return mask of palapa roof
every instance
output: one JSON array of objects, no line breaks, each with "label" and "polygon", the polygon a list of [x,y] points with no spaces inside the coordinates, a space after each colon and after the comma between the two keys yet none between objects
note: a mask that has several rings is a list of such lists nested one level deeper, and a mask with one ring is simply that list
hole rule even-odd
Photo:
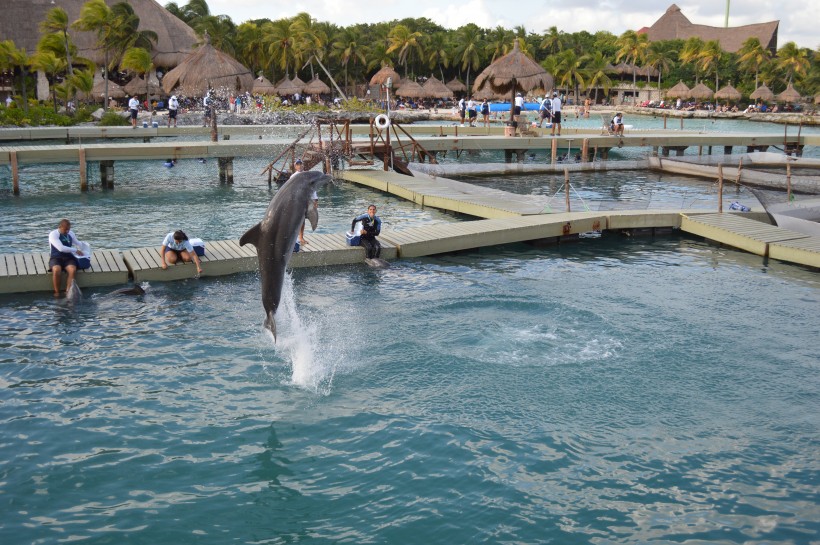
[{"label": "palapa roof", "polygon": [[163,79],[163,88],[167,94],[175,91],[191,96],[202,96],[209,88],[220,89],[230,92],[241,92],[252,91],[254,78],[250,70],[230,56],[214,48],[206,35],[204,43],[178,66],[167,73]]},{"label": "palapa roof", "polygon": [[690,88],[686,84],[681,81],[680,82],[666,91],[666,96],[670,98],[688,98],[689,96]]},{"label": "palapa roof", "polygon": [[412,80],[407,80],[394,92],[398,96],[412,98],[420,98],[429,96],[423,88],[416,82]]},{"label": "palapa roof", "polygon": [[263,76],[259,76],[254,80],[252,94],[264,94],[271,95],[276,94],[276,86]]},{"label": "palapa roof", "polygon": [[481,72],[475,81],[474,90],[480,90],[488,84],[494,92],[504,94],[516,91],[526,92],[536,88],[551,89],[554,81],[551,75],[531,58],[520,50],[517,38],[512,51],[498,59]]},{"label": "palapa roof", "polygon": [[795,89],[790,82],[787,87],[784,91],[777,95],[777,100],[783,102],[799,102],[802,97],[800,93]]},{"label": "palapa roof", "polygon": [[774,98],[774,94],[764,83],[757,89],[751,93],[750,98],[754,100],[760,100],[769,101]]},{"label": "palapa roof", "polygon": [[467,88],[465,84],[456,78],[454,78],[445,84],[447,88],[454,92],[463,92],[467,90]]},{"label": "palapa roof", "polygon": [[294,84],[293,81],[289,79],[286,79],[276,87],[276,93],[281,96],[293,95],[297,93],[301,93],[305,85],[299,86]]},{"label": "palapa roof", "polygon": [[[142,95],[146,93],[146,84],[145,79],[138,76],[136,76],[122,88],[128,96],[135,95]],[[148,93],[151,95],[157,95],[164,94],[163,90],[158,81],[155,77],[149,77],[148,84]]]},{"label": "palapa roof", "polygon": [[299,78],[297,74],[291,81],[292,85],[299,88],[299,93],[302,93],[305,87],[306,87],[306,83]]},{"label": "palapa roof", "polygon": [[500,97],[488,86],[486,86],[482,89],[477,91],[472,92],[472,98],[475,100],[482,100],[486,99],[489,100],[493,100]]},{"label": "palapa roof", "polygon": [[689,91],[689,97],[700,100],[713,98],[714,92],[707,86],[703,82],[699,83]]},{"label": "palapa roof", "polygon": [[672,4],[666,11],[646,32],[650,41],[657,41],[677,39],[685,40],[691,37],[699,37],[705,41],[718,40],[725,51],[730,52],[737,52],[742,46],[744,41],[752,36],[758,38],[763,47],[775,52],[777,48],[777,37],[779,25],[779,21],[775,21],[727,28],[692,24],[677,5]]},{"label": "palapa roof", "polygon": [[434,98],[453,98],[453,91],[448,88],[443,82],[432,76],[421,86],[427,92],[426,96]]},{"label": "palapa roof", "polygon": [[[95,101],[99,101],[105,99],[105,81],[100,72],[95,70],[94,80],[94,84],[90,94],[87,98],[84,93],[77,93],[80,99],[90,98]],[[122,98],[127,95],[121,86],[109,80],[108,83],[108,96],[114,98]]]},{"label": "palapa roof", "polygon": [[[160,67],[173,67],[181,62],[193,51],[198,39],[193,29],[169,12],[154,0],[128,0],[135,13],[140,19],[139,30],[150,30],[156,32],[158,39],[152,52],[154,65]],[[0,21],[0,39],[12,39],[18,48],[25,48],[29,54],[33,54],[41,35],[39,26],[50,9],[61,6],[66,12],[70,23],[79,19],[81,9],[86,0],[3,0]],[[91,59],[100,66],[104,61],[103,51],[96,46],[97,38],[95,33],[71,29],[69,33],[77,47],[79,56]],[[121,0],[106,0],[106,4],[110,6]]]},{"label": "palapa roof", "polygon": [[716,92],[714,96],[719,99],[734,100],[740,100],[743,94],[731,85],[727,85]]},{"label": "palapa roof", "polygon": [[388,78],[392,78],[392,83],[394,88],[400,87],[401,82],[401,78],[397,72],[390,66],[385,66],[378,71],[370,80],[370,85],[384,85]]},{"label": "palapa roof", "polygon": [[304,87],[303,92],[307,94],[327,94],[331,92],[330,87],[321,80],[319,78],[317,74],[313,80]]}]

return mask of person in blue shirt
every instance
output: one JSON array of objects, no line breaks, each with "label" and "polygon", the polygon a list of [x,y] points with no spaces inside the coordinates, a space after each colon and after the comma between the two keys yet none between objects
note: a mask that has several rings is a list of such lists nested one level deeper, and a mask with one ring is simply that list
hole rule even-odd
[{"label": "person in blue shirt", "polygon": [[381,246],[379,242],[376,238],[380,233],[382,220],[376,214],[376,205],[369,205],[367,213],[359,215],[352,220],[351,231],[353,231],[357,222],[362,221],[362,229],[360,235],[360,241],[359,245],[364,247],[366,251],[366,258],[371,259],[380,257]]},{"label": "person in blue shirt", "polygon": [[49,233],[50,254],[49,265],[53,278],[54,297],[59,297],[60,293],[59,289],[61,278],[61,274],[64,270],[67,274],[66,287],[67,293],[73,283],[78,264],[76,256],[84,254],[79,247],[80,242],[71,229],[70,220],[62,219],[59,224],[58,228]]}]

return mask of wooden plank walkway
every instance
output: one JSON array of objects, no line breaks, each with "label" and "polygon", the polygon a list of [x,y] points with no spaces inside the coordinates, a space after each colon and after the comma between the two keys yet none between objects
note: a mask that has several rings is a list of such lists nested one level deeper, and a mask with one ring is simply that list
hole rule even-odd
[{"label": "wooden plank walkway", "polygon": [[758,255],[814,267],[820,267],[820,239],[735,214],[712,214],[692,215],[684,214],[681,223],[681,230]]},{"label": "wooden plank walkway", "polygon": [[[0,254],[0,293],[14,293],[34,291],[52,291],[52,276],[48,269],[49,253],[45,252],[27,254]],[[96,250],[92,253],[91,268],[77,271],[76,278],[78,284],[81,288],[90,287],[106,286],[127,283],[129,276],[129,271],[119,252],[110,250]],[[61,283],[65,289],[65,274]]]}]

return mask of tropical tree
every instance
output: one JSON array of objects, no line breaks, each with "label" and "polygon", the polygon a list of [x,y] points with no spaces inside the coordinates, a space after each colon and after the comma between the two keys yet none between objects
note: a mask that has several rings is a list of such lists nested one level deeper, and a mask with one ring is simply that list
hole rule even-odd
[{"label": "tropical tree", "polygon": [[125,52],[120,64],[121,68],[128,70],[144,78],[146,85],[146,97],[151,114],[153,117],[153,111],[149,95],[148,75],[154,67],[150,52],[144,48],[134,47]]},{"label": "tropical tree", "polygon": [[339,31],[333,41],[332,46],[333,56],[338,59],[344,70],[345,84],[345,89],[349,91],[348,82],[349,66],[352,60],[353,65],[366,65],[367,61],[367,48],[363,41],[362,35],[358,29],[354,28],[346,28]]},{"label": "tropical tree", "polygon": [[65,10],[59,7],[55,7],[48,11],[45,18],[40,24],[40,28],[42,32],[56,34],[60,36],[63,46],[67,69],[69,75],[73,75],[72,59],[71,55],[73,44],[69,36],[68,31],[70,27],[68,16]]},{"label": "tropical tree", "polygon": [[296,62],[300,65],[307,59],[311,72],[311,80],[315,75],[313,65],[313,58],[317,59],[321,62],[324,57],[329,38],[324,25],[317,22],[306,12],[301,12],[294,17],[291,24],[293,33],[295,37],[295,44],[294,49]]},{"label": "tropical tree", "polygon": [[20,83],[22,103],[24,111],[28,114],[28,104],[27,81],[31,64],[31,59],[24,48],[18,49],[12,40],[0,41],[0,69],[10,69],[20,74]]},{"label": "tropical tree", "polygon": [[454,61],[460,65],[461,70],[467,70],[466,84],[469,94],[470,90],[470,74],[472,70],[477,68],[481,65],[482,59],[481,53],[483,49],[481,29],[476,25],[472,23],[461,27],[456,32],[456,45]]},{"label": "tropical tree", "polygon": [[563,31],[559,31],[556,26],[550,26],[544,35],[540,45],[541,48],[546,50],[550,54],[555,54],[563,50],[567,42],[567,36]]},{"label": "tropical tree", "polygon": [[50,85],[50,93],[53,99],[53,105],[55,113],[57,112],[57,98],[55,88],[57,81],[57,75],[64,72],[67,66],[65,58],[59,57],[51,50],[47,49],[40,49],[31,57],[30,64],[32,68],[43,71],[48,77]]},{"label": "tropical tree", "polygon": [[738,50],[740,66],[743,70],[754,71],[755,75],[755,90],[759,85],[759,73],[762,66],[771,60],[771,54],[768,49],[763,47],[758,37],[750,37],[744,41],[740,50]]},{"label": "tropical tree", "polygon": [[711,40],[706,42],[701,50],[699,57],[699,63],[705,74],[707,74],[711,71],[714,71],[715,75],[715,91],[719,90],[719,65],[724,53],[718,40]]},{"label": "tropical tree", "polygon": [[285,72],[285,76],[289,78],[289,69],[293,61],[294,49],[296,37],[290,21],[286,19],[280,19],[269,23],[265,24],[263,31],[266,41],[269,57],[278,68]]},{"label": "tropical tree", "polygon": [[236,44],[236,51],[240,61],[251,69],[252,73],[257,74],[258,70],[262,69],[265,64],[266,55],[264,45],[264,40],[261,25],[254,22],[249,21],[241,24],[237,29]]},{"label": "tropical tree", "polygon": [[444,74],[443,69],[448,67],[450,63],[450,46],[446,32],[439,31],[432,34],[427,41],[425,47],[427,58],[427,65],[431,70],[437,67],[440,71],[441,80],[444,81]]},{"label": "tropical tree", "polygon": [[557,71],[556,76],[561,86],[570,89],[574,92],[575,100],[575,104],[578,104],[579,88],[585,86],[584,79],[583,58],[578,56],[576,52],[572,49],[566,49],[557,54]]},{"label": "tropical tree", "polygon": [[705,44],[703,40],[698,37],[691,37],[687,39],[679,53],[679,59],[682,63],[694,65],[695,71],[695,84],[699,83],[699,60],[701,52]]},{"label": "tropical tree", "polygon": [[672,49],[667,41],[651,42],[648,49],[645,61],[645,65],[654,69],[658,70],[658,87],[659,99],[662,93],[661,88],[662,80],[662,76],[665,71],[669,71],[672,67],[677,53]]},{"label": "tropical tree", "polygon": [[489,63],[491,64],[497,59],[507,54],[512,50],[514,42],[514,34],[501,26],[498,26],[488,33],[486,39],[485,51],[490,58]]},{"label": "tropical tree", "polygon": [[787,83],[792,85],[794,75],[797,74],[801,75],[806,73],[810,66],[807,50],[798,48],[794,42],[786,42],[777,52],[777,64],[778,68],[785,71],[788,77]]},{"label": "tropical tree", "polygon": [[[68,89],[69,95],[73,95],[75,90],[84,93],[85,97],[90,97],[94,84],[94,75],[95,69],[92,67],[84,70],[76,70],[74,74],[67,79],[66,84],[71,87]],[[108,102],[104,98],[103,103]]]},{"label": "tropical tree", "polygon": [[399,64],[404,66],[405,70],[405,78],[408,78],[408,58],[414,53],[419,58],[423,58],[423,53],[421,41],[422,37],[421,33],[417,31],[411,31],[406,25],[398,24],[388,34],[389,46],[387,50],[387,54],[397,52]]},{"label": "tropical tree", "polygon": [[618,46],[618,51],[616,55],[616,60],[619,61],[623,60],[632,65],[633,83],[633,90],[637,90],[637,65],[644,61],[649,45],[648,36],[645,34],[639,34],[632,30],[628,30],[619,37],[616,43]]},{"label": "tropical tree", "polygon": [[584,72],[586,80],[586,88],[594,88],[594,103],[597,103],[598,97],[598,88],[602,87],[606,96],[612,86],[612,81],[609,76],[611,69],[609,61],[600,50],[592,53],[586,55],[580,60],[584,61]]}]

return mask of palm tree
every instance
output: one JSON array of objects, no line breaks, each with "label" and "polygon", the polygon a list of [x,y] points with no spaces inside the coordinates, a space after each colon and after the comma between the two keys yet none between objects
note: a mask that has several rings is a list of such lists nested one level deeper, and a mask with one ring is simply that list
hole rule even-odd
[{"label": "palm tree", "polygon": [[669,71],[673,65],[673,60],[676,54],[668,45],[668,42],[660,42],[652,42],[649,47],[646,58],[646,66],[653,68],[658,70],[658,87],[659,99],[661,96],[661,82],[663,71]]},{"label": "palm tree", "polygon": [[210,15],[198,19],[194,28],[199,37],[203,37],[207,34],[212,46],[232,56],[236,54],[236,27],[230,17],[226,15],[222,15],[214,16]]},{"label": "palm tree", "polygon": [[487,36],[487,42],[485,48],[486,53],[490,56],[490,65],[497,59],[508,53],[512,50],[514,41],[514,34],[501,26],[497,26],[494,30],[490,31]]},{"label": "palm tree", "polygon": [[294,17],[291,24],[293,33],[296,39],[294,49],[296,53],[297,64],[301,64],[306,57],[311,71],[311,81],[315,76],[313,65],[314,57],[320,61],[324,58],[325,49],[328,43],[328,36],[322,25],[318,23],[306,12],[301,12]]},{"label": "palm tree", "polygon": [[149,95],[148,80],[148,75],[154,67],[150,52],[143,48],[135,47],[128,50],[124,55],[120,64],[121,68],[134,72],[137,76],[141,76],[145,79],[146,87],[146,97],[151,115],[153,118],[153,111]]},{"label": "palm tree", "polygon": [[[66,83],[70,85],[71,89],[70,90],[72,95],[74,90],[84,93],[86,97],[90,97],[94,84],[94,68],[83,70],[79,70],[75,71],[74,75],[69,77]],[[107,103],[107,98],[102,101]]]},{"label": "palm tree", "polygon": [[286,77],[289,77],[289,69],[293,56],[294,45],[296,38],[290,21],[286,19],[280,19],[270,23],[265,23],[263,30],[271,60],[284,72]]},{"label": "palm tree", "polygon": [[365,65],[367,61],[367,48],[363,43],[363,39],[361,34],[356,28],[348,27],[340,30],[333,41],[332,46],[333,55],[338,59],[344,69],[345,81],[345,90],[349,92],[348,81],[349,65],[352,60],[354,65],[358,64]]},{"label": "palm tree", "polygon": [[50,74],[50,91],[52,95],[54,111],[57,112],[57,104],[55,88],[56,80],[56,75],[66,70],[66,60],[56,55],[52,50],[46,49],[39,49],[30,60],[30,65],[37,70],[42,70],[48,77]]},{"label": "palm tree", "polygon": [[695,84],[699,83],[699,62],[698,62],[702,50],[705,45],[704,41],[698,37],[691,37],[686,40],[683,47],[679,53],[679,60],[685,64],[692,64],[695,68]]},{"label": "palm tree", "polygon": [[476,25],[472,23],[459,28],[456,32],[456,47],[454,61],[460,64],[462,70],[467,69],[466,85],[469,93],[470,91],[470,71],[480,66],[482,61],[481,55],[482,47],[482,42],[481,29]]},{"label": "palm tree", "polygon": [[31,59],[24,48],[18,49],[12,40],[0,41],[0,69],[11,69],[15,71],[19,70],[21,85],[21,97],[24,111],[28,114],[28,97],[26,81],[29,74],[29,68],[31,65]]},{"label": "palm tree", "polygon": [[595,88],[594,103],[597,103],[598,93],[598,88],[603,86],[604,94],[607,96],[612,85],[612,81],[609,75],[611,68],[608,60],[601,51],[595,51],[594,53],[585,55],[581,60],[585,61],[584,68],[586,79],[587,88]]},{"label": "palm tree", "polygon": [[408,59],[414,51],[419,58],[423,58],[423,53],[421,44],[422,34],[417,31],[411,31],[406,25],[398,24],[392,29],[388,35],[389,42],[388,53],[398,52],[398,56],[399,64],[403,65],[405,69],[405,80],[408,76]]},{"label": "palm tree", "polygon": [[447,35],[443,32],[436,32],[428,38],[425,48],[427,53],[427,65],[431,70],[438,67],[440,71],[441,80],[444,81],[444,77],[443,68],[448,68],[450,61],[450,47]]},{"label": "palm tree", "polygon": [[40,23],[40,30],[45,33],[52,33],[60,35],[62,41],[65,54],[67,69],[69,75],[73,74],[71,53],[73,45],[70,39],[68,32],[70,25],[69,26],[68,16],[65,10],[59,7],[51,8],[46,14],[46,18]]},{"label": "palm tree", "polygon": [[723,51],[718,40],[711,40],[706,42],[699,55],[700,65],[706,75],[713,69],[715,73],[715,91],[719,90],[719,65],[720,61],[723,56]]},{"label": "palm tree", "polygon": [[619,37],[616,43],[619,48],[616,57],[616,61],[624,60],[632,65],[633,83],[633,93],[637,90],[636,72],[638,64],[643,62],[649,45],[647,34],[639,34],[632,30],[628,30]]},{"label": "palm tree", "polygon": [[805,74],[808,70],[810,66],[807,51],[803,49],[799,49],[794,42],[786,42],[777,52],[777,64],[778,68],[785,71],[788,76],[788,83],[792,85],[794,74]]},{"label": "palm tree", "polygon": [[558,62],[557,63],[558,71],[555,76],[559,81],[560,85],[574,91],[575,99],[575,104],[578,104],[579,86],[584,86],[584,71],[582,68],[583,58],[578,56],[573,49],[566,49],[557,55]]},{"label": "palm tree", "polygon": [[564,32],[558,30],[556,26],[551,26],[544,35],[544,37],[540,45],[541,48],[546,50],[550,54],[556,54],[564,49],[566,42],[566,36]]},{"label": "palm tree", "polygon": [[755,37],[750,37],[744,41],[742,47],[738,52],[739,56],[740,66],[743,70],[753,70],[755,74],[755,90],[758,86],[759,74],[761,67],[771,59],[771,54],[769,50],[763,47],[759,39]]}]

